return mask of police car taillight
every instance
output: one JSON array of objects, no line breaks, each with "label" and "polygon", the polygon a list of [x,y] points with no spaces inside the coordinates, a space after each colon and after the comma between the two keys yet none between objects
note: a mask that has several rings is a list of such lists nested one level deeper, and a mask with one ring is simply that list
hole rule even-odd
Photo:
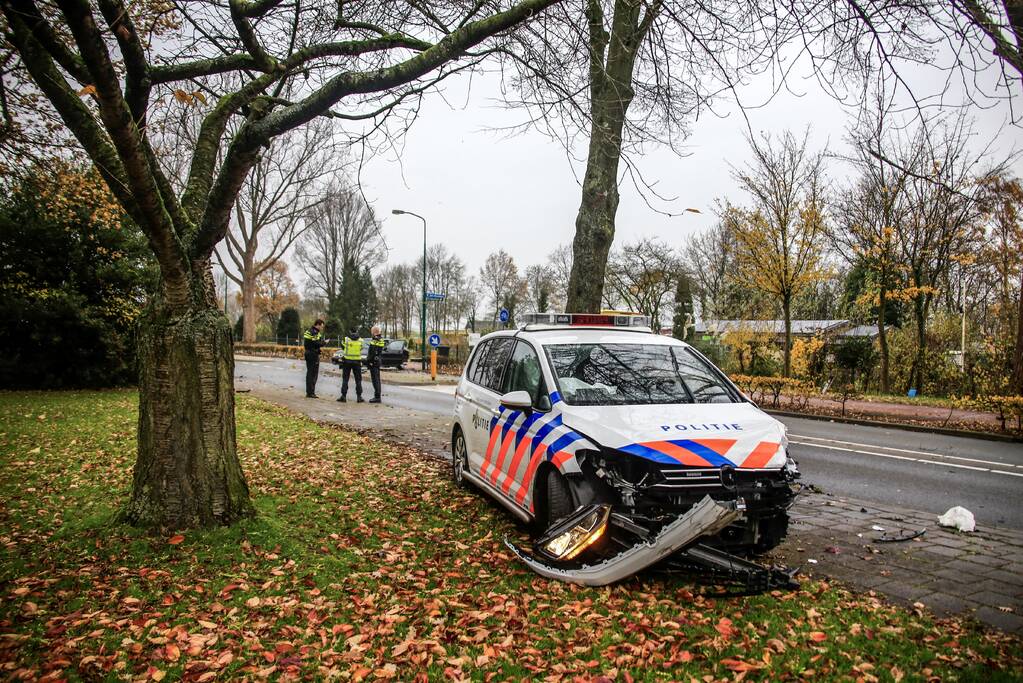
[{"label": "police car taillight", "polygon": [[649,317],[644,315],[603,313],[596,314],[586,313],[534,313],[521,316],[520,321],[527,325],[557,325],[595,327],[649,327]]}]

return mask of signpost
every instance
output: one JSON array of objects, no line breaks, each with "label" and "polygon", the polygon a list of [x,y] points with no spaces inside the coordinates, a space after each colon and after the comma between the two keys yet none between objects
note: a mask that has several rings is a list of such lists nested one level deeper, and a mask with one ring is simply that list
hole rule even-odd
[{"label": "signpost", "polygon": [[510,315],[508,309],[502,308],[499,313],[499,319],[502,324],[507,324],[510,318]]},{"label": "signpost", "polygon": [[431,379],[435,381],[437,376],[437,359],[438,353],[437,348],[440,344],[441,339],[439,334],[434,333],[430,335],[428,342],[431,347],[430,354],[430,361]]},{"label": "signpost", "polygon": [[440,301],[446,299],[446,294],[442,293],[430,292],[426,292],[425,296],[427,301]]}]

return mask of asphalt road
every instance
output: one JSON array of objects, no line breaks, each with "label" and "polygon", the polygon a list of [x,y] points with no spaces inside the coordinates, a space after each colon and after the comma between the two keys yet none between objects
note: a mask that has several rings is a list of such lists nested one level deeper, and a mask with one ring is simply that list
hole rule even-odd
[{"label": "asphalt road", "polygon": [[[791,455],[797,460],[805,480],[831,495],[902,507],[938,515],[956,504],[973,511],[979,525],[1023,530],[1023,444],[1009,443],[879,427],[858,426],[812,419],[783,417],[789,433]],[[398,386],[387,381],[396,375],[384,371],[384,402],[389,405],[448,418],[452,414],[453,386]],[[277,359],[257,362],[238,361],[235,376],[284,389],[290,387],[301,394],[304,387],[304,364],[294,361]],[[333,398],[339,393],[340,377],[327,365],[321,365],[321,375],[317,388],[318,395]],[[366,398],[373,394],[364,375]]]}]

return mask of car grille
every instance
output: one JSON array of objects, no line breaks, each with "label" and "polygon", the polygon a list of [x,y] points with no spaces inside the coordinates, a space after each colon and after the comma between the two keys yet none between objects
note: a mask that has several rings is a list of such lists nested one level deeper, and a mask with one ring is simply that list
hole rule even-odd
[{"label": "car grille", "polygon": [[782,482],[782,472],[775,470],[745,470],[727,466],[719,468],[695,468],[680,466],[663,465],[658,469],[658,476],[645,488],[648,492],[667,493],[676,493],[693,489],[733,488],[754,485],[760,482]]}]

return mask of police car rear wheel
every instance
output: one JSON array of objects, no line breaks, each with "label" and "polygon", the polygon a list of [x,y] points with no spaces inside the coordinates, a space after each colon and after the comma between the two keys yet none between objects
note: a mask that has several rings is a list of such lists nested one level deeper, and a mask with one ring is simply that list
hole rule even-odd
[{"label": "police car rear wheel", "polygon": [[467,487],[467,483],[464,477],[464,472],[468,465],[467,460],[467,452],[464,435],[460,429],[456,429],[453,437],[452,446],[452,477],[455,483]]}]

